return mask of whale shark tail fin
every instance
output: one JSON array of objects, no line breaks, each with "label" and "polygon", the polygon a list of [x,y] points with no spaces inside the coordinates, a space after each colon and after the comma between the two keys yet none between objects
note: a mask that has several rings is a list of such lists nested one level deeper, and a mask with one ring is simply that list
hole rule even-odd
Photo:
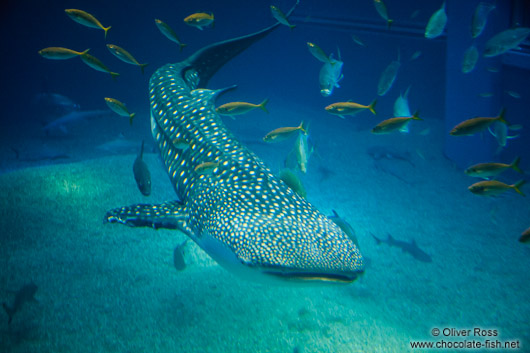
[{"label": "whale shark tail fin", "polygon": [[[195,53],[186,60],[190,67],[197,71],[200,79],[197,87],[205,88],[210,78],[223,66],[233,58],[245,50],[253,44],[266,36],[280,25],[278,22],[262,30],[248,35],[220,42],[207,46]],[[300,0],[296,2],[286,15],[287,17],[294,11]]]}]

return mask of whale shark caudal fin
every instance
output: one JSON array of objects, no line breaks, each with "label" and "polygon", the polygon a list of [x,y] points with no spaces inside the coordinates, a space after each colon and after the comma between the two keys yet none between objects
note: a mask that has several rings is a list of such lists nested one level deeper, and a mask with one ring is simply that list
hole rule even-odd
[{"label": "whale shark caudal fin", "polygon": [[[273,25],[262,30],[248,35],[220,42],[207,46],[190,56],[185,62],[198,73],[200,79],[198,87],[205,88],[210,79],[219,69],[236,56],[280,26],[279,21]],[[286,14],[286,18],[293,12],[299,3],[298,0]]]}]

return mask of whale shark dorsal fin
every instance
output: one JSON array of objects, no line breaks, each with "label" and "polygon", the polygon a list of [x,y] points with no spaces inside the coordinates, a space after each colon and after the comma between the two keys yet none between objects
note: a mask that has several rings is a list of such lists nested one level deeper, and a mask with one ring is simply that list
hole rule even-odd
[{"label": "whale shark dorsal fin", "polygon": [[[266,28],[252,34],[212,44],[203,48],[195,53],[186,60],[186,63],[198,73],[199,77],[199,82],[198,87],[205,88],[210,78],[223,66],[229,61],[236,56],[280,26],[278,22]],[[298,0],[286,14],[286,18],[290,15],[298,5]]]}]

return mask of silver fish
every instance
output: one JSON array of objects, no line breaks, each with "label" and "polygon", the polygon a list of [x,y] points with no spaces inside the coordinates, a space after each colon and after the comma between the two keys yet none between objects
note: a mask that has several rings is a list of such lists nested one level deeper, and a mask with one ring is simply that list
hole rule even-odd
[{"label": "silver fish", "polygon": [[394,104],[393,113],[394,113],[394,117],[409,117],[412,115],[411,114],[408,101],[408,96],[410,89],[410,85],[405,92],[404,94],[400,94],[400,95],[396,100]]},{"label": "silver fish", "polygon": [[426,27],[425,32],[425,38],[432,39],[436,38],[442,34],[445,28],[447,21],[447,16],[445,10],[445,0],[440,9],[435,12],[431,17]]},{"label": "silver fish", "polygon": [[463,73],[468,73],[472,71],[474,69],[479,57],[479,53],[477,48],[473,45],[472,45],[465,51],[464,55],[461,69]]},{"label": "silver fish", "polygon": [[522,27],[517,27],[519,28],[514,28],[503,31],[493,37],[486,42],[484,53],[484,57],[491,57],[503,54],[509,50],[516,48],[521,42],[525,40],[530,33],[530,28]]},{"label": "silver fish", "polygon": [[387,23],[387,27],[389,30],[393,22],[393,20],[389,18],[387,8],[385,4],[382,0],[374,0],[373,2],[377,12]]},{"label": "silver fish", "polygon": [[[252,279],[350,283],[364,271],[363,258],[358,248],[339,227],[304,199],[297,195],[276,177],[257,156],[239,142],[226,127],[215,110],[214,99],[225,90],[211,90],[204,88],[218,69],[248,47],[274,30],[279,23],[253,34],[207,46],[182,62],[161,67],[152,76],[150,81],[151,129],[153,137],[158,146],[172,184],[179,200],[156,205],[139,204],[109,211],[104,218],[108,222],[117,222],[131,226],[177,229],[185,233],[216,261],[228,269]],[[198,164],[215,160],[220,165],[210,174],[205,175],[193,172]],[[171,142],[179,138],[185,138],[192,146],[185,150],[177,149]]]},{"label": "silver fish", "polygon": [[385,69],[382,73],[379,80],[378,85],[378,95],[383,96],[389,91],[393,84],[396,78],[401,64],[400,61],[400,56],[398,52],[398,59],[391,62]]},{"label": "silver fish", "polygon": [[492,131],[491,126],[487,128],[493,137],[494,136],[497,142],[498,146],[495,155],[498,155],[507,144],[508,139],[513,139],[519,137],[519,135],[508,136],[508,132],[510,128],[507,124],[500,122],[494,122]]},{"label": "silver fish", "polygon": [[475,10],[472,18],[471,31],[472,38],[477,38],[483,31],[487,22],[487,17],[489,12],[495,9],[495,5],[491,3],[484,2],[480,2],[477,6]]},{"label": "silver fish", "polygon": [[335,87],[341,87],[338,83],[343,77],[342,72],[343,62],[340,60],[334,59],[332,54],[330,57],[330,62],[324,64],[321,69],[319,75],[320,93],[321,91],[322,96],[327,97],[331,95]]}]

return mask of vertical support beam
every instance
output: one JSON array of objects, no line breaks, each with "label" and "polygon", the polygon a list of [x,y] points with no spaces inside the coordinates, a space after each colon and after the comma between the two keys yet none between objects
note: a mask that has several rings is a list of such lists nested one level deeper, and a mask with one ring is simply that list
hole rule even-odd
[{"label": "vertical support beam", "polygon": [[[473,13],[480,0],[463,1],[459,0],[447,0],[446,9],[448,17],[447,31],[446,60],[445,115],[445,135],[444,154],[460,168],[465,168],[472,164],[490,161],[496,148],[495,141],[488,131],[472,136],[452,136],[448,133],[454,126],[463,121],[477,116],[488,117],[496,116],[501,108],[502,89],[501,82],[502,69],[501,56],[490,58],[482,57],[485,44],[492,36],[509,27],[509,21],[511,2],[505,1],[481,0],[496,3],[496,9],[490,12],[485,30],[479,37],[473,40],[471,36],[471,25]],[[476,67],[472,72],[465,74],[461,71],[464,53],[472,44],[478,48],[480,55]],[[490,72],[487,68],[496,68],[499,72]],[[484,97],[480,95],[494,94],[490,97]]]}]

